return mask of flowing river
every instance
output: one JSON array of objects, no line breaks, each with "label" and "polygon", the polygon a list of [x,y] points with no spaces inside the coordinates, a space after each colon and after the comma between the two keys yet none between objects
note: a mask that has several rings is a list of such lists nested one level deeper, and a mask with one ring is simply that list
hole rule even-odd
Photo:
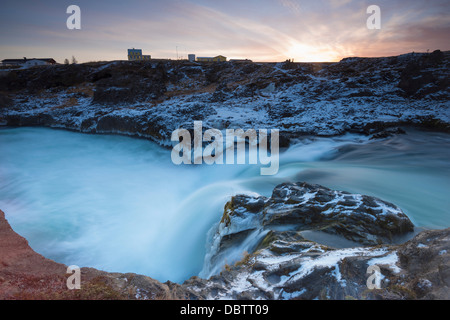
[{"label": "flowing river", "polygon": [[422,132],[406,128],[407,134],[381,140],[370,140],[366,137],[350,135],[333,138],[316,138],[302,141],[281,152],[279,173],[273,176],[261,176],[259,165],[174,165],[171,160],[171,151],[147,140],[111,135],[91,135],[45,128],[2,128],[0,132],[0,206],[14,230],[26,238],[33,249],[48,258],[69,265],[87,266],[111,272],[132,272],[147,275],[161,281],[181,282],[201,271],[206,250],[208,230],[221,219],[224,206],[231,196],[238,193],[259,194],[269,196],[276,185],[288,181],[304,181],[321,184],[329,188],[376,196],[400,206],[416,226],[423,228],[450,228],[450,135],[444,133]]}]

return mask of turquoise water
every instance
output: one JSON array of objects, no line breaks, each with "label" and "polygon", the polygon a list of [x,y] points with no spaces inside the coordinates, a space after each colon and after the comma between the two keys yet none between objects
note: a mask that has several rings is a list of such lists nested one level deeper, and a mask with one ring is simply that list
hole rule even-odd
[{"label": "turquoise water", "polygon": [[201,271],[205,253],[207,232],[221,217],[224,205],[231,195],[239,193],[254,193],[270,196],[273,187],[284,181],[306,181],[341,190],[377,196],[400,206],[418,227],[431,228],[450,227],[449,201],[450,181],[450,134],[422,132],[408,130],[408,134],[381,141],[369,141],[364,137],[349,135],[337,138],[313,139],[296,144],[281,154],[279,174],[272,176],[260,176],[260,166],[240,165],[173,165],[169,151],[147,140],[111,135],[91,135],[45,128],[9,128],[0,130],[0,206],[15,231],[27,238],[32,248],[50,259],[69,265],[88,266],[108,271],[146,274],[161,281],[181,282]]}]

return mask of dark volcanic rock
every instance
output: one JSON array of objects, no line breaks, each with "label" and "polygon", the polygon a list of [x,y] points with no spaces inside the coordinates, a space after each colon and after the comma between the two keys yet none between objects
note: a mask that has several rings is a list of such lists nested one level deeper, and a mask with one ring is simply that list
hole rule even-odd
[{"label": "dark volcanic rock", "polygon": [[[398,298],[442,299],[450,299],[450,229],[440,230],[432,230],[425,231],[419,234],[413,239],[400,246],[398,251],[399,263],[402,272],[392,280],[390,286],[395,292]],[[409,277],[408,281],[402,282]]]},{"label": "dark volcanic rock", "polygon": [[436,77],[433,71],[444,63],[444,53],[439,50],[437,50],[428,55],[417,55],[417,58],[409,62],[403,70],[400,77],[400,82],[398,83],[398,87],[403,90],[406,96],[422,97],[428,94],[447,89],[450,83],[448,77]]},{"label": "dark volcanic rock", "polygon": [[[121,120],[128,122],[127,117],[136,117],[140,125],[132,126],[133,131],[125,134],[144,136],[165,145],[173,130],[192,124],[192,120],[202,120],[205,127],[222,129],[233,128],[275,128],[280,130],[281,146],[287,146],[290,140],[306,135],[333,136],[348,132],[373,134],[388,127],[409,126],[431,127],[437,130],[449,131],[448,103],[450,95],[449,78],[450,52],[438,52],[428,53],[413,53],[392,57],[370,58],[348,58],[336,63],[235,63],[231,62],[213,63],[194,63],[186,61],[154,60],[145,62],[129,61],[96,62],[73,65],[57,65],[2,72],[0,76],[0,91],[7,99],[0,97],[0,123],[8,125],[42,125],[86,132],[103,132],[103,128],[96,128],[98,122],[111,128],[109,119],[115,118],[113,132],[123,132],[119,127],[129,127],[130,123],[119,124]],[[148,131],[157,135],[143,134],[146,125],[142,122],[150,122],[149,126],[162,129]],[[40,114],[50,115],[52,121],[38,121]],[[107,115],[108,124],[98,120]]]},{"label": "dark volcanic rock", "polygon": [[3,108],[5,108],[10,106],[14,103],[13,102],[8,96],[1,93],[0,94],[0,109]]},{"label": "dark volcanic rock", "polygon": [[322,186],[305,183],[284,183],[276,187],[273,191],[271,198],[240,195],[234,197],[226,204],[222,221],[224,228],[239,230],[246,227],[233,226],[233,220],[258,221],[252,224],[248,223],[248,228],[267,230],[288,226],[297,230],[320,230],[328,233],[340,235],[352,241],[367,245],[371,245],[390,242],[394,236],[405,234],[414,230],[414,226],[401,209],[394,205],[378,198],[341,191],[332,190]]},{"label": "dark volcanic rock", "polygon": [[381,139],[391,137],[394,135],[399,134],[406,134],[406,133],[402,128],[396,127],[398,128],[389,128],[381,131],[373,135],[370,139],[370,140],[375,139]]},{"label": "dark volcanic rock", "polygon": [[[195,277],[182,284],[199,297],[206,299],[448,299],[450,295],[450,251],[450,229],[424,231],[402,245],[387,244],[392,236],[406,233],[413,230],[413,225],[398,207],[377,198],[343,192],[305,183],[286,183],[275,187],[271,198],[237,195],[226,204],[223,217],[212,239],[213,246],[205,261],[205,276],[211,275],[208,280]],[[361,246],[353,241],[350,246],[338,248],[308,240],[305,231],[311,229],[333,234],[366,244],[380,244],[372,246]],[[228,260],[224,266],[223,259],[233,257],[233,253],[240,250],[241,256],[236,261]],[[378,268],[379,274],[373,273],[373,268]]]},{"label": "dark volcanic rock", "polygon": [[[263,278],[278,279],[300,268],[298,262],[324,254],[333,249],[308,240],[305,232],[317,232],[324,238],[329,235],[338,243],[345,241],[353,247],[388,244],[392,243],[395,237],[409,234],[414,231],[414,226],[406,215],[395,205],[374,197],[333,190],[319,185],[313,185],[304,183],[284,183],[275,187],[270,198],[244,195],[236,195],[225,205],[223,217],[217,227],[211,230],[211,247],[206,257],[202,276],[207,277],[218,274],[227,265],[235,263],[243,259],[248,262],[251,256],[255,259],[251,264],[252,273],[261,270],[270,271]],[[387,251],[378,252],[376,248],[368,249],[362,247],[357,250],[332,254],[331,261],[339,260],[342,254],[344,258],[362,255],[366,261],[368,256],[383,256]],[[298,288],[305,281],[309,283],[323,280],[323,276],[314,274],[318,279],[301,277],[301,282],[278,283],[285,292],[293,292],[292,286]],[[278,266],[276,274],[271,271],[272,263]],[[280,293],[279,299],[293,296]],[[317,292],[310,293],[309,299],[318,296]],[[280,265],[277,261],[282,261],[283,268],[279,270]],[[341,295],[333,298],[343,298]]]},{"label": "dark volcanic rock", "polygon": [[3,90],[13,92],[21,90],[25,90],[29,93],[35,93],[45,89],[56,88],[65,88],[77,85],[87,81],[90,73],[93,69],[87,65],[71,64],[73,65],[59,65],[40,68],[31,68],[20,70],[11,71],[6,76],[0,77],[0,90]]},{"label": "dark volcanic rock", "polygon": [[166,91],[165,83],[166,77],[165,67],[161,64],[154,65],[149,63],[147,64],[135,63],[137,64],[119,64],[103,69],[99,72],[93,74],[92,79],[96,86],[92,102],[102,104],[110,104],[131,103],[156,99],[160,98]]},{"label": "dark volcanic rock", "polygon": [[[226,204],[223,217],[212,238],[212,247],[205,261],[204,277],[209,279],[193,278],[182,284],[201,298],[209,299],[450,299],[450,229],[424,231],[402,245],[388,244],[393,235],[404,234],[413,230],[413,225],[398,207],[376,198],[331,190],[321,186],[304,183],[286,183],[275,187],[271,198],[240,195],[234,197]],[[339,248],[309,240],[305,230],[315,230],[358,241],[367,245],[365,247],[351,241],[349,246]],[[377,277],[372,268],[378,268],[380,273]]]}]

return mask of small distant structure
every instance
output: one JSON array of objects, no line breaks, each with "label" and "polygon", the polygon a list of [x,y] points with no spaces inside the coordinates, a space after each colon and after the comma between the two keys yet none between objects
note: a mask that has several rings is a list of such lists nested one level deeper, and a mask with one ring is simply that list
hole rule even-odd
[{"label": "small distant structure", "polygon": [[250,63],[253,61],[249,59],[231,59],[228,61],[236,63]]},{"label": "small distant structure", "polygon": [[5,66],[10,66],[27,68],[29,67],[47,65],[55,65],[56,61],[52,58],[33,58],[29,59],[25,57],[22,59],[6,59],[2,60],[2,65]]},{"label": "small distant structure", "polygon": [[197,57],[197,61],[200,62],[223,62],[227,61],[227,58],[221,55],[217,55],[219,56],[211,57]]},{"label": "small distant structure", "polygon": [[142,55],[142,49],[138,49],[132,48],[134,49],[128,49],[128,60],[131,61],[147,61],[151,60],[151,55]]},{"label": "small distant structure", "polygon": [[195,54],[188,54],[188,61],[193,62],[195,62]]}]

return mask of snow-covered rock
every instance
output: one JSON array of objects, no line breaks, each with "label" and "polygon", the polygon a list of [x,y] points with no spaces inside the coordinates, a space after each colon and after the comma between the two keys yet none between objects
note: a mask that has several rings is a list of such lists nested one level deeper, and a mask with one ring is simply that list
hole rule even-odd
[{"label": "snow-covered rock", "polygon": [[146,137],[166,145],[172,131],[178,128],[192,129],[194,120],[203,120],[203,128],[279,129],[284,141],[307,134],[314,135],[338,135],[348,131],[372,134],[387,127],[407,124],[431,127],[448,131],[450,122],[449,99],[449,78],[450,52],[438,52],[430,54],[408,54],[396,57],[376,58],[353,58],[330,64],[298,63],[283,64],[267,63],[230,63],[204,64],[185,62],[164,61],[143,63],[123,61],[63,66],[50,66],[32,69],[13,71],[0,78],[0,92],[6,93],[0,99],[0,123],[15,126],[38,125],[62,128],[92,133],[115,133]]}]

